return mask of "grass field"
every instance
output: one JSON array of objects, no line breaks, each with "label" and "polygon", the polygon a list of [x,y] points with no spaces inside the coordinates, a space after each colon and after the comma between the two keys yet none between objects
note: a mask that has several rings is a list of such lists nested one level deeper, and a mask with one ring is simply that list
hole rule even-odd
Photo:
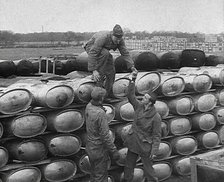
[{"label": "grass field", "polygon": [[45,57],[54,54],[79,54],[85,50],[81,47],[64,47],[62,48],[10,48],[0,49],[0,60],[15,60],[24,59],[32,57],[41,57],[39,56]]}]

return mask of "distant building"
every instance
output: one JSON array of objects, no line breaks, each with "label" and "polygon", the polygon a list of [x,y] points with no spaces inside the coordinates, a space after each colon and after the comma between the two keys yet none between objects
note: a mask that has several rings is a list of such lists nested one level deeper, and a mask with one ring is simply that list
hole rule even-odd
[{"label": "distant building", "polygon": [[217,36],[215,35],[205,35],[205,42],[217,42]]}]

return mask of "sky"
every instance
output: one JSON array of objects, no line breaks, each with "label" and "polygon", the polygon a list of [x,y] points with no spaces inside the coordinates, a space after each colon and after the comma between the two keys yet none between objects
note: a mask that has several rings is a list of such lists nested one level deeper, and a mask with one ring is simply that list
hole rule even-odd
[{"label": "sky", "polygon": [[112,30],[115,24],[119,24],[124,28],[129,28],[132,32],[139,31],[145,31],[149,32],[158,31],[176,31],[193,33],[200,32],[200,33],[213,34],[224,32],[224,0],[0,0],[0,30],[9,30],[15,33],[52,32],[65,32],[69,31],[78,32],[94,32],[102,30]]}]

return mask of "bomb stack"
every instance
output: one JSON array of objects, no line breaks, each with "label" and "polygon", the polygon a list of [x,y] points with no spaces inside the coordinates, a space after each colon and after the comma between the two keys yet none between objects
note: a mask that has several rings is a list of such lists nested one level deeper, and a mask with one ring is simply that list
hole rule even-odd
[{"label": "bomb stack", "polygon": [[[0,170],[0,181],[36,182],[43,181],[55,182],[70,181],[89,182],[90,165],[88,157],[85,152],[86,137],[84,111],[86,105],[89,101],[91,92],[95,85],[88,74],[80,75],[76,73],[75,75],[69,74],[70,80],[63,77],[57,81],[50,79],[23,79],[7,87],[1,88],[0,101]],[[162,118],[162,140],[156,157],[153,166],[160,181],[167,179],[173,174],[185,176],[190,174],[190,164],[189,157],[196,154],[214,150],[222,146],[224,142],[224,92],[223,88],[224,80],[224,71],[221,65],[210,67],[201,66],[193,57],[194,68],[184,67],[179,69],[180,65],[178,61],[179,57],[186,61],[184,66],[192,66],[183,58],[183,54],[168,53],[155,56],[154,54],[137,51],[137,55],[133,53],[136,65],[138,65],[139,73],[136,80],[136,94],[139,99],[146,93],[153,91],[159,95],[155,106]],[[103,106],[106,109],[111,133],[122,157],[119,161],[108,163],[109,181],[120,181],[123,177],[123,170],[127,149],[123,144],[123,139],[128,132],[134,118],[134,111],[132,105],[126,100],[127,90],[131,75],[127,73],[117,73],[115,82],[113,86],[113,92],[116,98]],[[171,73],[170,70],[150,71],[155,70],[156,66],[149,69],[144,65],[148,56],[161,66],[164,60],[174,63],[168,65],[177,70]],[[139,157],[134,173],[134,181],[144,181],[141,159]],[[193,51],[183,53],[189,55]],[[147,70],[141,71],[141,66]],[[137,64],[138,60],[143,62]]]},{"label": "bomb stack", "polygon": [[[59,81],[39,80],[35,80],[31,79],[21,80],[5,88],[1,88],[0,105],[0,152],[1,157],[0,164],[0,177],[1,181],[7,181],[28,182],[32,181],[37,182],[42,181],[59,182],[63,181],[74,180],[80,176],[85,176],[83,173],[79,174],[78,164],[81,160],[83,148],[85,141],[77,135],[84,136],[85,130],[84,123],[85,121],[83,113],[86,104],[90,99],[90,95],[95,83],[89,77],[70,80]],[[107,114],[109,120],[113,120],[115,115],[113,107],[109,104],[104,104]]]}]

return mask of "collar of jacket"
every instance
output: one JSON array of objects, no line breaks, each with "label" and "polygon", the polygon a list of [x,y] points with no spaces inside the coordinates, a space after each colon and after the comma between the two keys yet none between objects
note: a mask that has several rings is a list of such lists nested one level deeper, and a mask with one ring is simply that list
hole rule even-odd
[{"label": "collar of jacket", "polygon": [[106,111],[106,110],[103,106],[103,105],[98,102],[97,102],[93,100],[91,100],[91,103],[92,105],[100,107],[103,111],[104,110],[105,113]]},{"label": "collar of jacket", "polygon": [[144,109],[144,113],[146,113],[145,117],[151,118],[152,117],[156,114],[157,111],[156,110],[154,106],[151,106],[151,107],[145,110]]}]

